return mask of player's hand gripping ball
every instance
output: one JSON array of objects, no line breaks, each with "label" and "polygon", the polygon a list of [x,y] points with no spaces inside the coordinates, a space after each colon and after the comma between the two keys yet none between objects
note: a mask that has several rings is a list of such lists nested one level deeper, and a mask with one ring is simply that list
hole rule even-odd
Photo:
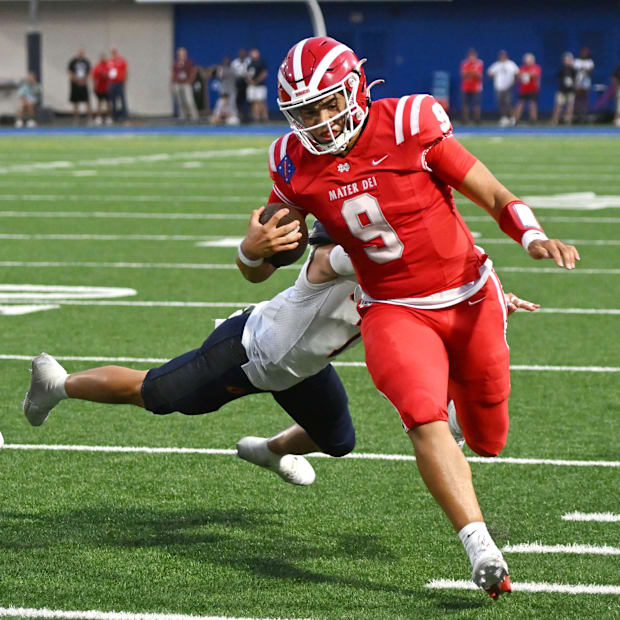
[{"label": "player's hand gripping ball", "polygon": [[265,225],[278,210],[285,208],[290,212],[280,219],[278,223],[278,227],[282,226],[297,220],[302,237],[299,238],[297,247],[293,249],[280,251],[265,259],[275,267],[279,267],[289,265],[297,261],[304,253],[308,244],[308,230],[303,216],[300,211],[283,203],[271,203],[266,205],[264,211],[261,213],[259,222]]}]

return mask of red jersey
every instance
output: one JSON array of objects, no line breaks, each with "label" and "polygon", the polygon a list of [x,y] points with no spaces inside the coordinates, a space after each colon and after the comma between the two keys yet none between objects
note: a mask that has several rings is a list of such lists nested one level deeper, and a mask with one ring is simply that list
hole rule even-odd
[{"label": "red jersey", "polygon": [[[483,83],[483,69],[484,65],[482,59],[466,59],[461,62],[460,69],[460,73],[462,78],[461,89],[464,92],[481,92]],[[463,74],[469,74],[467,76]]]},{"label": "red jersey", "polygon": [[107,93],[109,81],[108,76],[108,67],[107,62],[99,62],[94,68],[92,74],[94,89],[95,93]]},{"label": "red jersey", "polygon": [[525,64],[520,67],[520,72],[518,76],[519,82],[519,88],[518,90],[519,94],[527,94],[538,93],[540,88],[541,68],[538,64],[526,65]]},{"label": "red jersey", "polygon": [[114,82],[117,83],[126,81],[127,69],[127,63],[125,59],[120,56],[115,57],[117,58],[110,58],[108,62],[108,77],[110,82]]},{"label": "red jersey", "polygon": [[[286,202],[316,216],[333,239],[343,246],[353,262],[358,280],[364,290],[375,299],[418,298],[453,289],[478,279],[480,267],[486,257],[474,247],[473,237],[456,208],[450,186],[439,178],[438,173],[444,178],[458,177],[446,162],[441,165],[446,169],[432,171],[427,161],[432,149],[453,133],[450,121],[442,106],[430,95],[412,95],[397,99],[383,99],[372,103],[366,125],[352,150],[345,156],[311,155],[292,132],[275,141],[270,148],[270,173],[274,183],[269,202]],[[471,155],[468,169],[477,161]]]}]

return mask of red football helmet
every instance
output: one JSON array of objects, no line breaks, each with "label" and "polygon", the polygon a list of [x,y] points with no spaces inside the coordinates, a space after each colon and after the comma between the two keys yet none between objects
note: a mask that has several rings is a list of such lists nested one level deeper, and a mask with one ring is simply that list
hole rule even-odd
[{"label": "red football helmet", "polygon": [[[345,150],[349,142],[361,129],[368,114],[369,100],[366,78],[362,66],[366,59],[359,60],[355,53],[347,46],[329,37],[315,37],[302,40],[290,49],[280,67],[278,74],[278,105],[288,121],[291,128],[306,148],[314,154],[336,153]],[[327,121],[308,127],[302,122],[299,110],[304,106],[318,101],[336,93],[343,93],[346,103],[345,109]],[[328,128],[331,139],[326,143],[318,142],[309,132],[320,128]],[[343,118],[343,130],[339,135],[334,136],[331,123]]]}]

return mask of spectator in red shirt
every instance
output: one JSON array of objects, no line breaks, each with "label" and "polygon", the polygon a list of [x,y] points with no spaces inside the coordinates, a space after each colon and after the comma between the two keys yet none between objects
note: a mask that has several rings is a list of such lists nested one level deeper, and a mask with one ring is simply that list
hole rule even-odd
[{"label": "spectator in red shirt", "polygon": [[478,58],[477,50],[470,48],[465,59],[461,63],[460,68],[462,100],[462,115],[464,123],[469,123],[470,117],[470,107],[473,114],[473,119],[476,124],[480,123],[481,113],[481,95],[483,87],[483,71],[484,65],[482,60]]},{"label": "spectator in red shirt", "polygon": [[109,90],[108,88],[109,100],[111,105],[112,117],[114,121],[125,120],[128,118],[125,91],[125,85],[128,73],[126,60],[119,54],[116,48],[111,48],[111,56],[107,63],[108,68]]},{"label": "spectator in red shirt", "polygon": [[92,72],[93,88],[97,101],[97,107],[95,120],[95,124],[100,125],[105,121],[108,125],[111,121],[109,99],[108,59],[106,54],[102,53],[99,58],[98,64],[94,68]]},{"label": "spectator in red shirt", "polygon": [[536,123],[538,116],[537,104],[540,89],[541,67],[536,62],[535,56],[530,53],[526,53],[523,57],[523,63],[520,68],[517,77],[519,86],[518,89],[518,102],[515,111],[515,120],[518,121],[522,115],[525,102],[529,102],[528,110],[529,112],[529,120]]}]

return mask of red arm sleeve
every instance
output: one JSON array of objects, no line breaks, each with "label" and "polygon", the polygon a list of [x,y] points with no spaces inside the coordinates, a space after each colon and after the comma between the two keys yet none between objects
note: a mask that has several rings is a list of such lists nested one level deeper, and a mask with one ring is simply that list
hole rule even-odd
[{"label": "red arm sleeve", "polygon": [[463,181],[466,175],[476,162],[477,158],[461,145],[457,140],[450,136],[442,139],[429,148],[425,153],[424,158],[424,162],[431,172],[441,179],[442,181],[455,188],[459,187]]}]

